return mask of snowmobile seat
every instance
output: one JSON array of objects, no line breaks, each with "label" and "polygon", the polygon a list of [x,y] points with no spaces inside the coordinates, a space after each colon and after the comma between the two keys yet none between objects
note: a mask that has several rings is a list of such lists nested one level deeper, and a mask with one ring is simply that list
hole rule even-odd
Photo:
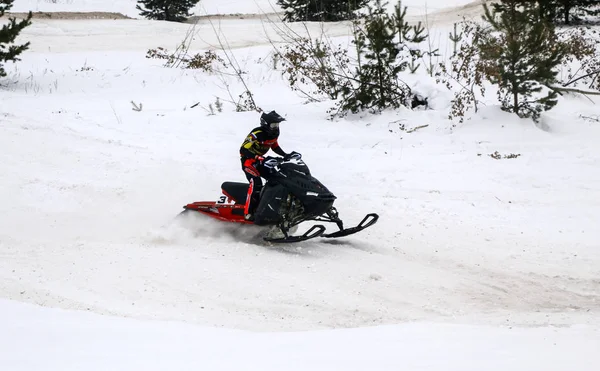
[{"label": "snowmobile seat", "polygon": [[225,182],[220,186],[225,194],[233,199],[236,203],[240,203],[245,204],[249,185],[248,183],[230,182]]}]

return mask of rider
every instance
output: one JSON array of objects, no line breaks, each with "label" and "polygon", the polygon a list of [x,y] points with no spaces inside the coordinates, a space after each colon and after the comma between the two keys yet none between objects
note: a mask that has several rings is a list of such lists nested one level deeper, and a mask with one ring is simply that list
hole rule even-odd
[{"label": "rider", "polygon": [[286,157],[289,155],[282,150],[278,143],[279,132],[279,123],[286,120],[276,112],[272,111],[268,113],[263,112],[260,118],[260,126],[255,128],[250,132],[241,146],[240,152],[242,168],[250,184],[249,187],[244,211],[246,220],[253,220],[253,213],[255,208],[258,204],[261,190],[263,186],[261,176],[264,176],[263,156],[271,149],[278,155]]}]

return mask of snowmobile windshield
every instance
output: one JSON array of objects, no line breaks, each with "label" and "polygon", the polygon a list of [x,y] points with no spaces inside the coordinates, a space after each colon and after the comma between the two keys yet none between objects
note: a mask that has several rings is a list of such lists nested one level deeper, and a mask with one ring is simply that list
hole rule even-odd
[{"label": "snowmobile windshield", "polygon": [[308,166],[300,159],[290,159],[290,160],[282,162],[280,166],[281,171],[288,175],[292,175],[307,176],[307,177],[311,175]]}]

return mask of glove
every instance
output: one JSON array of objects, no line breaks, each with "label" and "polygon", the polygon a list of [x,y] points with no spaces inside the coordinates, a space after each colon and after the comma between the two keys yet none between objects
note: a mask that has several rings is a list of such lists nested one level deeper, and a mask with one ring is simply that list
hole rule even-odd
[{"label": "glove", "polygon": [[259,162],[260,163],[262,163],[264,161],[264,157],[259,155],[256,155],[255,158],[255,160]]},{"label": "glove", "polygon": [[293,152],[287,154],[284,156],[284,160],[287,161],[291,159],[301,159],[301,154],[294,151],[291,151]]},{"label": "glove", "polygon": [[264,162],[263,165],[265,167],[271,169],[275,168],[279,163],[277,159],[274,158],[270,158]]}]

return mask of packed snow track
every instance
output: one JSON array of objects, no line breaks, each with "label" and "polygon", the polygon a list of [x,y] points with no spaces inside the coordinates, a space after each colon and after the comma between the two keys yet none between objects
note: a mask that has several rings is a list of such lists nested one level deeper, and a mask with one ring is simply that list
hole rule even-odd
[{"label": "packed snow track", "polygon": [[[269,58],[271,51],[260,20],[227,20],[220,23],[241,65],[248,70],[247,81],[262,109],[275,109],[287,117],[279,142],[286,151],[300,151],[314,175],[337,195],[336,207],[345,223],[352,227],[371,211],[381,216],[377,224],[360,233],[333,241],[317,239],[288,246],[264,244],[258,228],[226,224],[195,216],[178,223],[173,220],[186,203],[217,198],[222,181],[245,181],[238,157],[239,146],[248,132],[259,123],[256,112],[237,112],[229,102],[227,86],[235,97],[244,90],[234,76],[225,82],[205,72],[163,68],[161,61],[144,58],[148,48],[163,46],[173,49],[191,26],[138,20],[37,20],[22,36],[33,43],[18,65],[8,65],[11,77],[0,91],[0,298],[45,306],[144,319],[175,320],[211,326],[262,331],[278,331],[354,327],[422,321],[519,326],[599,324],[600,294],[600,156],[597,151],[598,125],[581,119],[579,115],[593,115],[598,105],[568,97],[546,119],[547,131],[519,120],[490,103],[478,120],[450,129],[446,118],[449,92],[414,79],[414,86],[431,94],[431,110],[400,111],[327,120],[328,102],[309,104],[289,89]],[[216,43],[211,27],[205,24],[193,48],[200,49]],[[488,155],[496,152],[521,154],[515,158],[497,160]],[[327,31],[338,37],[348,32],[342,25],[331,25]],[[211,112],[217,98],[224,102],[223,112]],[[399,127],[429,125],[410,134]],[[132,103],[144,106],[140,111],[132,110]]]}]

